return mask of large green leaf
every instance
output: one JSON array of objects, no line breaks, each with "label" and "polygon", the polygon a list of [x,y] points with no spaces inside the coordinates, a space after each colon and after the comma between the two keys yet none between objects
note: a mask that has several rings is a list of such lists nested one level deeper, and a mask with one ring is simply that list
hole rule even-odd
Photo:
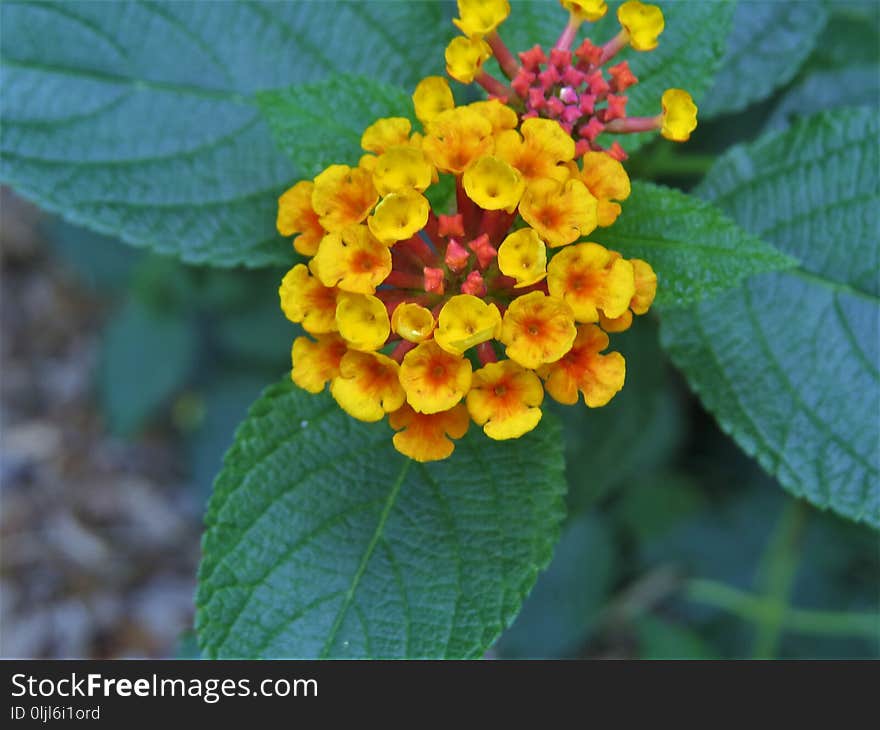
[{"label": "large green leaf", "polygon": [[516,442],[491,442],[474,426],[449,460],[421,466],[394,451],[386,425],[358,423],[341,411],[328,395],[312,396],[285,382],[268,389],[239,429],[209,504],[198,595],[197,625],[203,650],[211,657],[478,657],[513,619],[539,571],[549,562],[563,513],[564,486],[561,431],[556,420],[547,416],[539,428]]},{"label": "large green leaf", "polygon": [[[665,29],[655,50],[650,52],[636,52],[627,47],[616,60],[628,60],[639,84],[627,90],[628,102],[627,111],[630,116],[654,116],[661,111],[660,98],[667,88],[676,87],[688,90],[698,104],[710,87],[724,52],[726,39],[735,4],[724,0],[702,0],[698,2],[660,2],[665,18]],[[499,34],[512,51],[523,51],[538,43],[546,49],[551,48],[568,21],[568,13],[556,2],[514,2],[510,17],[499,29]],[[609,2],[607,16],[596,24],[585,23],[578,38],[587,37],[598,43],[607,41],[621,29],[615,15],[620,2]],[[656,136],[652,134],[614,136],[629,153]]]},{"label": "large green leaf", "polygon": [[360,139],[365,128],[380,117],[402,116],[414,119],[414,111],[410,93],[397,86],[381,82],[362,76],[335,76],[313,84],[304,84],[285,89],[263,92],[257,95],[258,102],[273,131],[278,145],[294,162],[302,175],[313,176],[332,163],[356,164],[358,159],[364,152],[360,146]]},{"label": "large green leaf", "polygon": [[701,116],[707,118],[742,110],[752,103],[763,99],[792,79],[815,45],[828,17],[824,5],[820,0],[739,0],[734,17],[731,32],[727,40],[727,49],[714,84],[700,107]]},{"label": "large green leaf", "polygon": [[592,232],[590,238],[622,253],[628,257],[639,257],[649,262],[658,274],[657,306],[679,305],[692,303],[725,289],[733,287],[750,274],[782,269],[797,265],[795,261],[746,231],[713,205],[679,191],[643,182],[634,182],[631,195],[622,205],[622,213],[613,226]]},{"label": "large green leaf", "polygon": [[[102,3],[5,2],[1,7],[3,100],[2,179],[44,207],[95,230],[194,262],[258,265],[288,261],[291,247],[275,233],[276,196],[296,177],[297,169],[275,147],[252,93],[317,80],[332,72],[356,72],[393,80],[409,89],[424,74],[442,72],[442,46],[455,29],[444,21],[440,4],[389,2],[256,3],[228,2]],[[321,109],[326,125],[342,112],[338,108]]]},{"label": "large green leaf", "polygon": [[880,268],[880,156],[876,140],[880,129],[874,110],[858,109],[811,117],[783,133],[769,135],[749,146],[736,147],[717,163],[699,191],[728,212],[745,227],[803,261],[800,269],[755,277],[740,288],[691,308],[664,313],[663,343],[719,424],[791,492],[847,517],[880,526],[880,463],[878,420],[880,409],[880,340],[880,295],[877,272]]}]

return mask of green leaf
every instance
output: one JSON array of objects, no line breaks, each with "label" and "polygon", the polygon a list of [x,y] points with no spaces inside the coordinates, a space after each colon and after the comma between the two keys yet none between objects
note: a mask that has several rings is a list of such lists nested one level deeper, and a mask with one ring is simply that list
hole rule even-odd
[{"label": "green leaf", "polygon": [[421,466],[393,450],[390,431],[384,424],[365,424],[349,418],[328,395],[312,396],[285,382],[268,388],[240,427],[217,482],[209,507],[199,583],[197,626],[202,647],[210,657],[479,657],[513,619],[539,571],[549,562],[563,513],[564,486],[561,431],[557,420],[547,416],[539,429],[514,442],[490,442],[474,426],[449,460]]},{"label": "green leaf", "polygon": [[827,14],[824,4],[818,0],[740,0],[737,5],[730,34],[727,40],[727,49],[714,85],[700,106],[700,117],[707,119],[723,114],[741,111],[751,104],[770,96],[774,90],[784,85],[793,78],[814,47],[827,20]]},{"label": "green leaf", "polygon": [[173,313],[158,312],[133,297],[110,321],[104,334],[98,376],[99,393],[112,431],[124,435],[131,435],[140,429],[174,393],[184,385],[194,364],[197,350],[196,331],[191,321]]},{"label": "green leaf", "polygon": [[699,190],[747,228],[803,261],[800,269],[751,278],[743,287],[689,309],[665,312],[662,342],[706,406],[730,435],[790,492],[847,517],[880,526],[880,453],[877,448],[880,393],[878,381],[880,302],[877,272],[880,268],[880,190],[877,116],[872,109],[859,109],[811,117],[783,133],[768,135],[751,145],[734,148],[716,164]]},{"label": "green leaf", "polygon": [[766,123],[766,130],[785,129],[794,118],[808,116],[820,111],[842,109],[857,106],[865,106],[876,110],[880,103],[880,76],[876,66],[858,66],[849,68],[815,72],[809,75],[783,95]]},{"label": "green leaf", "polygon": [[563,658],[575,656],[579,648],[591,633],[608,594],[614,573],[615,547],[609,530],[594,515],[577,517],[566,526],[547,571],[542,573],[513,625],[502,636],[497,646],[498,653],[505,658]]},{"label": "green leaf", "polygon": [[[710,87],[724,52],[725,43],[735,4],[724,0],[704,0],[700,2],[678,2],[661,4],[665,19],[665,29],[654,52],[637,52],[627,47],[614,61],[627,60],[639,81],[637,85],[627,90],[628,102],[627,109],[629,116],[654,116],[661,111],[661,95],[667,88],[676,87],[688,90],[698,104]],[[556,2],[514,2],[510,17],[499,29],[500,36],[514,52],[526,50],[538,43],[547,50],[552,47],[568,21],[568,13]],[[584,23],[575,45],[585,36],[597,43],[605,43],[621,30],[615,14],[620,2],[608,2],[609,9],[605,18],[595,24]],[[609,144],[616,139],[630,153],[657,136],[652,133],[601,137],[601,141]]]},{"label": "green leaf", "polygon": [[362,76],[335,75],[323,81],[312,84],[305,84],[257,94],[257,101],[273,132],[277,145],[295,164],[303,176],[313,177],[330,164],[338,163],[355,165],[364,152],[360,146],[360,140],[364,129],[380,117],[399,116],[415,119],[411,93],[393,85]]},{"label": "green leaf", "polygon": [[693,303],[723,290],[737,286],[744,278],[756,273],[788,268],[798,263],[744,230],[715,206],[676,190],[643,182],[633,182],[631,196],[622,203],[622,214],[611,227],[594,231],[589,238],[621,252],[624,256],[642,258],[651,264],[658,276],[657,305],[661,307]]},{"label": "green leaf", "polygon": [[[0,18],[3,77],[2,179],[27,197],[74,222],[133,244],[172,254],[190,262],[257,266],[290,261],[292,248],[275,232],[276,198],[297,176],[297,169],[276,149],[252,93],[302,82],[316,82],[331,72],[355,72],[413,87],[421,75],[443,72],[443,45],[454,30],[439,4],[391,2],[258,3],[230,1],[221,3],[171,2],[142,3],[46,2],[3,3]],[[340,109],[322,110],[326,111],[325,124],[331,124]]]}]

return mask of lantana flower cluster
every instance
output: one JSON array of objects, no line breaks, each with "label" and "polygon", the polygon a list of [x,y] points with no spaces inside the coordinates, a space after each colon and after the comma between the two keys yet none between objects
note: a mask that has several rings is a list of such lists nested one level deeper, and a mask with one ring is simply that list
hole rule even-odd
[{"label": "lantana flower cluster", "polygon": [[[310,261],[293,267],[284,278],[279,291],[284,314],[311,334],[294,341],[292,379],[301,387],[316,394],[329,384],[331,394],[348,414],[363,421],[379,421],[388,413],[397,449],[419,462],[446,458],[473,419],[493,439],[517,438],[540,422],[544,391],[560,402],[574,404],[582,393],[588,407],[603,406],[624,386],[625,362],[619,353],[604,353],[609,343],[606,331],[628,328],[633,313],[644,314],[653,299],[657,281],[648,263],[624,258],[598,244],[578,240],[615,220],[631,188],[622,164],[602,152],[589,152],[576,160],[574,140],[553,120],[533,118],[519,126],[516,113],[495,99],[456,107],[447,82],[438,76],[422,80],[412,98],[424,132],[414,132],[407,118],[381,118],[364,132],[361,145],[367,152],[356,167],[333,164],[310,181],[299,182],[279,199],[278,227]],[[456,211],[435,214],[425,194],[444,176],[454,178]]]},{"label": "lantana flower cluster", "polygon": [[[364,152],[357,165],[332,164],[311,180],[299,181],[279,198],[277,228],[309,262],[292,267],[279,288],[282,311],[309,334],[293,341],[291,378],[312,394],[328,389],[340,407],[354,418],[372,423],[388,417],[397,450],[421,462],[447,458],[473,421],[491,439],[517,439],[540,423],[545,393],[560,403],[605,406],[624,385],[626,365],[622,354],[609,351],[609,334],[629,329],[634,315],[646,314],[656,294],[657,278],[648,262],[628,258],[588,239],[597,228],[613,225],[630,193],[630,181],[615,150],[603,150],[580,132],[584,120],[567,119],[534,99],[512,104],[503,95],[457,107],[446,79],[430,76],[419,83],[412,97],[419,130],[404,116],[379,119],[365,130],[360,141]],[[506,3],[460,1],[458,23],[470,44],[475,39],[497,46],[495,28],[509,10]],[[557,84],[522,76],[525,60],[514,75],[540,85],[545,99],[569,97]],[[573,38],[588,3],[562,2],[572,10],[566,32]],[[607,132],[615,120],[610,118],[602,109],[594,103],[592,114]],[[560,70],[550,54],[554,73],[596,73],[591,67]],[[639,35],[635,28],[625,31],[630,42]],[[572,93],[589,94],[580,84]]]},{"label": "lantana flower cluster", "polygon": [[[602,46],[586,38],[572,50],[577,33],[584,22],[594,22],[606,16],[607,6],[605,0],[560,0],[569,13],[569,20],[552,49],[547,53],[538,45],[514,56],[499,36],[497,29],[511,12],[508,0],[458,0],[459,17],[453,21],[464,35],[451,40],[445,52],[448,75],[465,84],[476,82],[485,88],[491,96],[518,110],[522,119],[537,117],[554,119],[576,140],[578,156],[589,150],[604,150],[598,138],[602,134],[622,134],[657,130],[669,140],[685,142],[696,127],[697,108],[687,91],[675,88],[666,89],[660,101],[661,112],[652,117],[627,117],[627,91],[639,82],[626,60],[611,64],[621,49],[630,46],[634,51],[645,52],[655,49],[664,27],[664,17],[659,7],[632,0],[622,3],[616,11],[621,30]],[[482,66],[493,55],[507,80],[506,84],[487,73]],[[605,150],[616,159],[623,160],[628,156],[616,140]]]}]

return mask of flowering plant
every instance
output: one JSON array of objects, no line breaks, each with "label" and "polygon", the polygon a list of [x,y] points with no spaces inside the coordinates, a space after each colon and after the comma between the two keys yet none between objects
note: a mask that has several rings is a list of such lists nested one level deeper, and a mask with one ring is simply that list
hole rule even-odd
[{"label": "flowering plant", "polygon": [[[761,564],[769,575],[787,575],[806,514],[806,503],[872,530],[880,526],[878,444],[878,178],[876,48],[859,51],[857,32],[823,2],[660,2],[458,0],[453,10],[440,3],[4,3],[2,179],[24,195],[75,223],[202,268],[182,269],[155,257],[130,287],[145,312],[116,323],[114,332],[129,335],[125,367],[103,369],[148,404],[127,421],[141,425],[164,405],[180,432],[207,428],[214,416],[206,382],[227,394],[242,370],[262,383],[286,370],[222,436],[226,451],[207,510],[195,619],[201,650],[208,657],[447,657],[573,655],[595,631],[606,641],[655,629],[659,600],[702,603],[760,624],[754,654],[773,655],[785,630],[866,637],[864,615],[787,608],[778,585],[735,586],[642,564],[655,554],[678,565],[680,554],[654,537],[707,504],[692,556],[697,567],[727,526],[734,552],[766,511],[757,496],[743,528],[733,507],[715,507],[742,481],[777,484],[790,495]],[[140,323],[166,325],[169,308],[179,312],[179,325],[142,337]],[[207,346],[195,346],[204,323]]]}]

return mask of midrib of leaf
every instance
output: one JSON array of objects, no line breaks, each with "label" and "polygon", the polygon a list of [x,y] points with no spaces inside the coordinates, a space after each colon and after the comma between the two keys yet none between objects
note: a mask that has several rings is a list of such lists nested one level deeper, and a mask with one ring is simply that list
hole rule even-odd
[{"label": "midrib of leaf", "polygon": [[[237,136],[247,131],[260,122],[261,118],[254,108],[255,114],[239,127],[185,151],[146,157],[128,157],[124,159],[106,159],[77,161],[77,169],[92,167],[121,167],[155,162],[185,160],[232,140]],[[47,158],[13,152],[3,152],[4,156],[26,160],[33,163],[54,166],[61,164],[69,164],[69,160],[62,158]],[[151,207],[161,207],[161,204],[147,204]],[[246,199],[246,197],[239,197],[235,200]],[[269,191],[257,191],[261,194]],[[132,207],[136,207],[136,203],[131,203]],[[91,201],[82,201],[86,203]]]},{"label": "midrib of leaf", "polygon": [[253,105],[252,100],[246,95],[232,90],[214,89],[186,84],[150,80],[124,75],[79,68],[75,69],[31,61],[13,60],[0,56],[0,63],[8,67],[52,73],[63,77],[84,78],[99,82],[123,86],[130,86],[135,89],[144,90],[169,92],[227,101],[243,106]]},{"label": "midrib of leaf", "polygon": [[393,484],[385,503],[375,531],[363,554],[345,598],[329,631],[327,639],[320,655],[321,658],[327,658],[347,612],[353,601],[358,586],[376,546],[381,538],[388,519],[412,462],[410,459],[405,459],[396,480]]}]

